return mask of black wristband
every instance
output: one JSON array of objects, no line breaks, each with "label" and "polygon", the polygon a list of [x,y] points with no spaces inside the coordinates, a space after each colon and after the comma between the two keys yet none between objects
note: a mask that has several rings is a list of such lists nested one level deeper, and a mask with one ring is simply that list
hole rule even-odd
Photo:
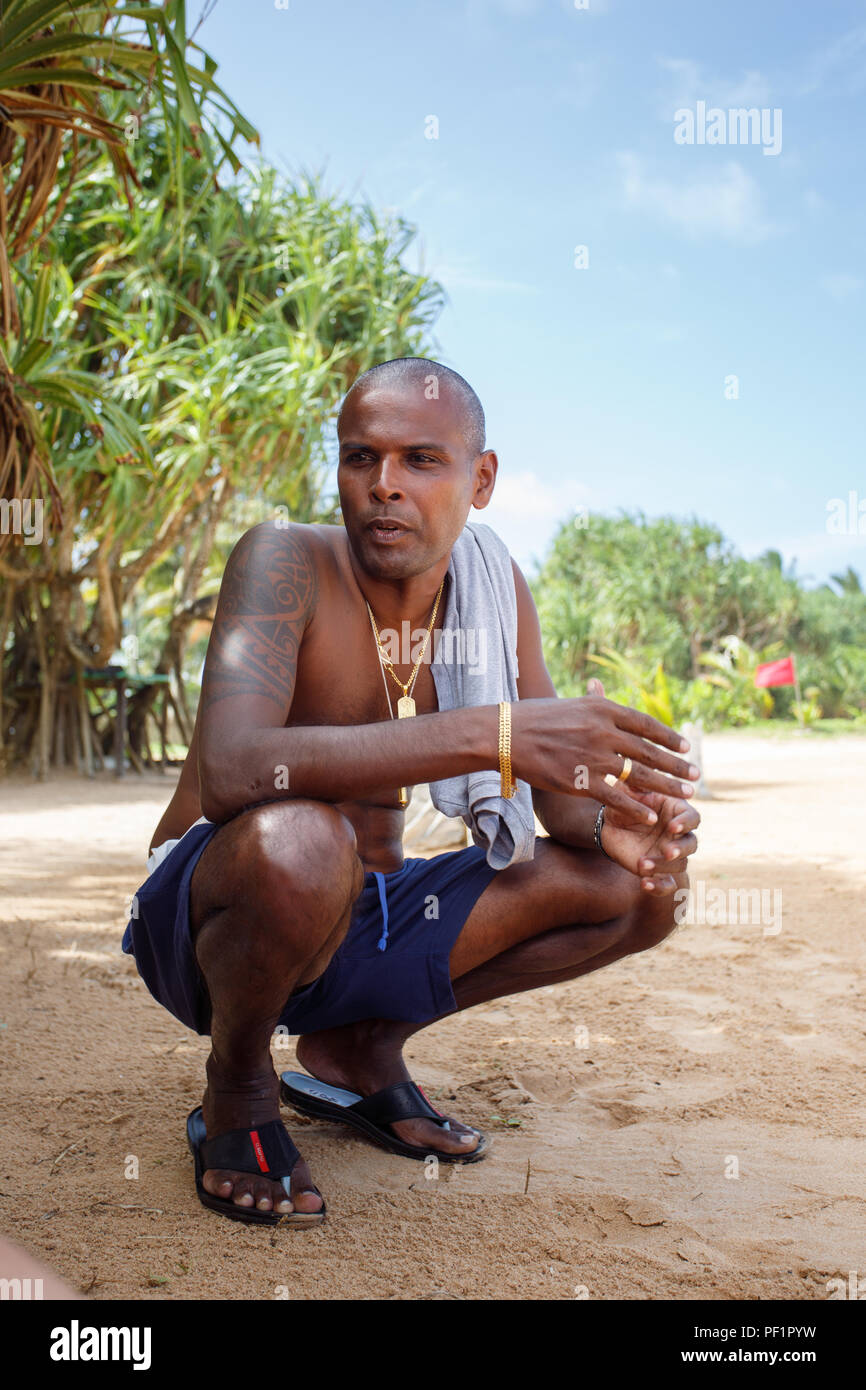
[{"label": "black wristband", "polygon": [[605,810],[605,805],[601,804],[596,819],[594,829],[594,842],[596,846],[608,859],[612,858],[607,853],[602,844],[601,835],[604,822]]}]

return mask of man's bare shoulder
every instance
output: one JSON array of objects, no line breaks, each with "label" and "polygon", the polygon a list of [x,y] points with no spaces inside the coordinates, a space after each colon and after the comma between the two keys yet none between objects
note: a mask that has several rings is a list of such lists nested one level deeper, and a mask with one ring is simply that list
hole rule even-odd
[{"label": "man's bare shoulder", "polygon": [[330,523],[310,523],[303,525],[302,529],[307,533],[311,544],[318,547],[320,552],[332,557],[339,562],[346,558],[348,547],[347,531],[342,524]]},{"label": "man's bare shoulder", "polygon": [[345,549],[345,528],[336,524],[306,523],[280,519],[258,523],[239,536],[232,553],[232,558],[244,563],[267,562],[269,557],[308,557],[311,562],[316,562],[327,556],[339,556]]},{"label": "man's bare shoulder", "polygon": [[230,554],[223,577],[220,592],[220,607],[225,615],[260,614],[271,612],[277,607],[288,616],[291,612],[309,618],[316,607],[323,554],[323,544],[316,534],[317,528],[301,523],[281,521],[266,521],[252,527],[241,535]]},{"label": "man's bare shoulder", "polygon": [[244,560],[261,557],[265,559],[270,555],[307,555],[313,563],[327,557],[343,557],[346,549],[346,533],[344,527],[336,524],[308,523],[279,519],[259,523],[243,533],[236,543],[233,554]]},{"label": "man's bare shoulder", "polygon": [[326,540],[324,533],[341,530],[343,528],[281,519],[259,522],[242,533],[235,544],[235,551],[243,550],[251,554],[260,551],[265,554],[269,549],[276,550],[283,542],[283,548],[308,548],[311,553]]}]

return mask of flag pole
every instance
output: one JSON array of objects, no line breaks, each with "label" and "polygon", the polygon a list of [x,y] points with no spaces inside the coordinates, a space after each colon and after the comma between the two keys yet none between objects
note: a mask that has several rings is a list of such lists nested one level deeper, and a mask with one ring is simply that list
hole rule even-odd
[{"label": "flag pole", "polygon": [[792,651],[792,664],[794,676],[795,688],[795,693],[797,702],[798,716],[801,728],[805,728],[805,723],[799,677],[795,655]]}]

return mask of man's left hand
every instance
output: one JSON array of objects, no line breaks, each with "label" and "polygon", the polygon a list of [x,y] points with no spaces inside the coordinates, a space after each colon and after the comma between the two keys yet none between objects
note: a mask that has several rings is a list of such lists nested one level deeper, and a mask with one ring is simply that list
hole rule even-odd
[{"label": "man's left hand", "polygon": [[640,878],[642,891],[658,896],[673,893],[677,886],[674,876],[686,873],[688,857],[694,853],[698,844],[694,831],[700,823],[700,814],[689,802],[653,792],[642,794],[630,793],[656,812],[658,820],[654,826],[637,826],[618,823],[616,809],[606,807],[601,839],[603,848],[610,858]]},{"label": "man's left hand", "polygon": [[[640,793],[630,790],[630,795],[653,809],[659,818],[652,827],[628,825],[618,818],[614,808],[606,807],[601,839],[603,848],[610,858],[639,878],[641,890],[649,894],[660,896],[672,894],[678,886],[674,875],[686,874],[688,857],[696,851],[698,843],[694,831],[700,823],[700,815],[691,803],[657,793]],[[588,681],[588,693],[604,696],[604,688],[598,677]]]}]

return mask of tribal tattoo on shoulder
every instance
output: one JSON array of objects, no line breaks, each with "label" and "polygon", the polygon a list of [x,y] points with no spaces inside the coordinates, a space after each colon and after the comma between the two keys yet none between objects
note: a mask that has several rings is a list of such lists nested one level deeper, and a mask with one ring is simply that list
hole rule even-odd
[{"label": "tribal tattoo on shoulder", "polygon": [[314,559],[295,528],[266,523],[243,535],[232,555],[222,581],[216,618],[207,654],[202,691],[202,707],[207,708],[229,696],[254,695],[284,704],[294,681],[299,648],[305,628],[317,605],[318,585]]}]

